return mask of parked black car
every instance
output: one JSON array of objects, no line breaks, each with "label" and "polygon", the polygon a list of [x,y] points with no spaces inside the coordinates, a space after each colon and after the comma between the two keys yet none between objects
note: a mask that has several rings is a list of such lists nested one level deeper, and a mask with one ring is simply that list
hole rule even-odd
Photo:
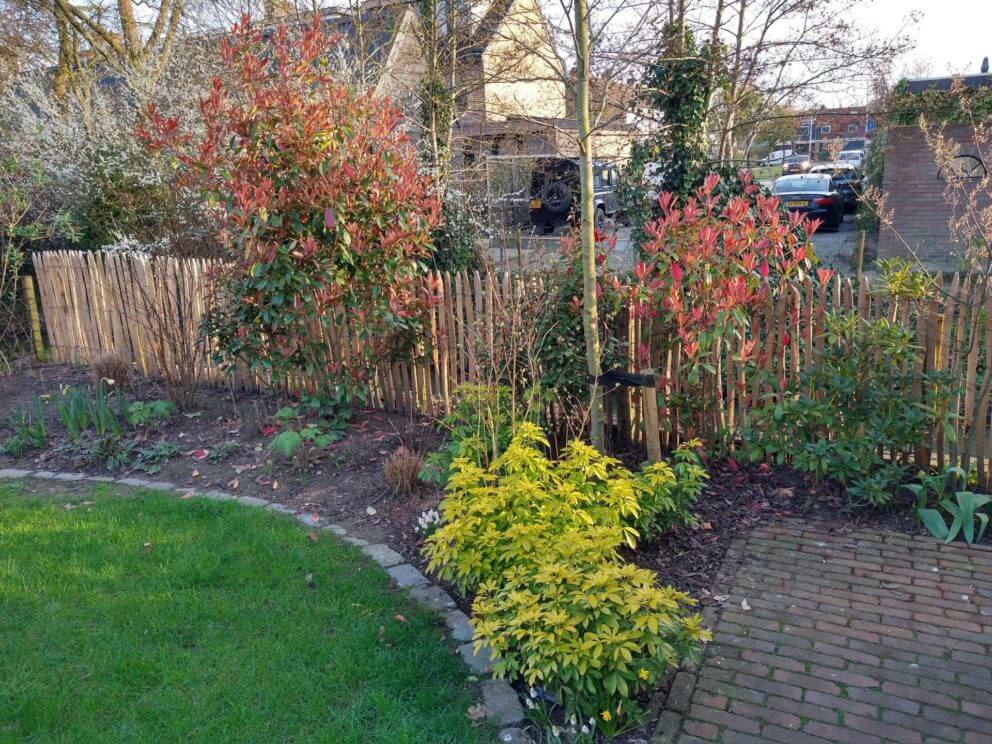
[{"label": "parked black car", "polygon": [[773,184],[772,193],[780,197],[784,207],[790,211],[799,212],[812,219],[820,219],[824,228],[838,230],[843,220],[844,202],[831,176],[827,174],[805,174],[801,175],[779,177]]},{"label": "parked black car", "polygon": [[783,174],[786,175],[804,173],[810,170],[811,162],[809,155],[803,154],[794,154],[784,159],[783,164]]},{"label": "parked black car", "polygon": [[[579,160],[557,157],[537,158],[533,164],[530,206],[531,223],[548,234],[560,226],[579,218],[580,195]],[[620,209],[618,192],[620,180],[619,168],[615,165],[604,161],[594,161],[593,166],[594,175],[595,207],[594,223],[597,229],[605,229],[607,218],[617,216]]]},{"label": "parked black car", "polygon": [[845,211],[854,212],[862,190],[862,176],[856,168],[842,164],[823,164],[814,166],[811,170],[810,174],[819,174],[832,176],[834,184],[843,201]]}]

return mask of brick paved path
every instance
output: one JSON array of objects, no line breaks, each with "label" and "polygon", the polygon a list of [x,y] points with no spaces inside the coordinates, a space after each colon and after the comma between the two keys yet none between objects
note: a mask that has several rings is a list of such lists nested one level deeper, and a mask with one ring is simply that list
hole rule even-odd
[{"label": "brick paved path", "polygon": [[705,742],[939,742],[992,743],[992,547],[946,546],[932,539],[889,533],[857,532],[833,536],[825,525],[792,522],[756,530],[731,548],[717,590],[729,595],[714,627],[714,640],[707,650],[697,676],[686,671],[677,675],[653,743],[676,741],[682,744]]}]

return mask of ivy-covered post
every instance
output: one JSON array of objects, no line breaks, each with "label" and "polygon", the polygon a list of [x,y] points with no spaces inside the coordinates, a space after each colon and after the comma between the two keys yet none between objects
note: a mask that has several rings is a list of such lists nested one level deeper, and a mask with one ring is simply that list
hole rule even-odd
[{"label": "ivy-covered post", "polygon": [[660,215],[658,204],[648,198],[648,191],[670,191],[682,200],[702,181],[706,156],[705,124],[711,97],[717,51],[712,45],[697,46],[693,32],[676,24],[667,24],[662,32],[660,59],[648,67],[644,80],[644,102],[657,113],[664,126],[633,147],[622,194],[625,209],[633,226],[631,241],[638,248],[645,242],[644,226]]}]

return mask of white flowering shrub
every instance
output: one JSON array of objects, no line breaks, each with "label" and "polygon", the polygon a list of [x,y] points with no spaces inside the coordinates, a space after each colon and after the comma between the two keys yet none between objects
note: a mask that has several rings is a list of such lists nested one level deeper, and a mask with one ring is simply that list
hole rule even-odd
[{"label": "white flowering shrub", "polygon": [[0,156],[16,155],[41,167],[47,187],[44,196],[48,210],[70,213],[80,232],[79,247],[100,248],[122,242],[154,246],[177,255],[203,255],[212,253],[207,218],[196,197],[175,186],[173,165],[164,158],[150,154],[134,133],[138,117],[146,104],[154,101],[163,112],[180,112],[192,132],[201,125],[197,117],[199,97],[205,94],[216,65],[215,43],[204,47],[188,45],[170,56],[171,62],[163,74],[143,79],[140,72],[103,70],[87,83],[79,82],[82,93],[56,98],[49,78],[37,74],[20,78],[0,100]]}]

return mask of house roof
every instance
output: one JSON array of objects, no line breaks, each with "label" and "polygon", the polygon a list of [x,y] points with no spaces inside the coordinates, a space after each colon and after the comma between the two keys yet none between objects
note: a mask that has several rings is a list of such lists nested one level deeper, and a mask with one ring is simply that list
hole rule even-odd
[{"label": "house roof", "polygon": [[[349,54],[355,57],[361,56],[363,62],[373,67],[381,65],[388,57],[391,46],[396,37],[408,6],[404,3],[385,3],[381,4],[362,4],[356,12],[348,12],[337,9],[328,9],[322,12],[322,19],[325,24],[348,42]],[[356,48],[359,44],[364,48],[360,51]]]},{"label": "house roof", "polygon": [[465,52],[478,53],[483,52],[508,16],[515,0],[492,0],[485,13],[477,24],[465,48]]},{"label": "house roof", "polygon": [[950,91],[955,81],[960,81],[965,88],[992,87],[992,75],[985,73],[916,79],[907,81],[905,89],[907,93],[915,94],[922,93],[928,90]]}]

